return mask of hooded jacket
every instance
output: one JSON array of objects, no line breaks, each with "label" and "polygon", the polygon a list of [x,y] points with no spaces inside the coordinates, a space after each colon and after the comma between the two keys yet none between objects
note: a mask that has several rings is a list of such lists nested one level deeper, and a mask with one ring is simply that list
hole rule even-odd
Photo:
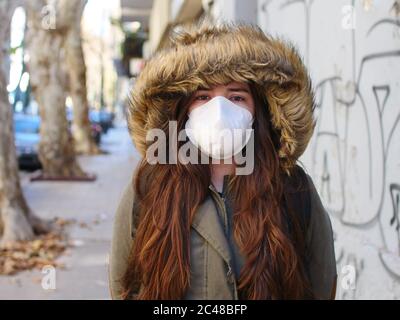
[{"label": "hooded jacket", "polygon": [[[290,176],[296,166],[296,161],[304,151],[313,133],[315,122],[313,117],[314,99],[310,78],[302,61],[294,47],[289,43],[266,35],[259,27],[245,24],[224,23],[217,25],[204,24],[188,26],[172,35],[170,46],[154,55],[146,64],[138,78],[132,91],[128,115],[129,130],[138,151],[144,158],[147,148],[146,135],[148,130],[158,128],[166,128],[174,110],[182,97],[190,95],[199,87],[208,87],[233,81],[244,82],[253,82],[261,87],[271,118],[272,126],[279,135],[279,153],[281,168]],[[191,232],[191,285],[184,299],[238,299],[235,265],[242,264],[243,259],[232,241],[229,229],[230,206],[222,200],[214,188],[210,185],[210,195],[198,209],[193,222]],[[336,279],[336,266],[331,222],[327,213],[322,204],[310,177],[306,174],[309,185],[311,203],[309,223],[306,236],[306,245],[310,258],[309,271],[316,298],[327,299],[331,298]],[[128,186],[123,196],[115,217],[112,246],[110,258],[110,290],[113,298],[118,298],[121,292],[120,280],[127,266],[127,260],[136,229],[137,214],[134,202],[135,197],[132,186]]]},{"label": "hooded jacket", "polygon": [[130,132],[136,147],[143,157],[147,148],[146,139],[147,131],[154,128],[164,128],[171,118],[171,114],[182,97],[194,92],[199,87],[208,87],[233,81],[244,82],[252,81],[262,87],[270,111],[272,124],[280,137],[280,146],[279,153],[282,168],[289,173],[305,149],[313,133],[315,122],[313,118],[314,99],[310,77],[298,53],[292,44],[266,35],[259,27],[245,24],[228,24],[212,25],[205,23],[198,26],[192,25],[172,35],[170,47],[158,52],[149,60],[138,78],[132,91],[128,122]]}]

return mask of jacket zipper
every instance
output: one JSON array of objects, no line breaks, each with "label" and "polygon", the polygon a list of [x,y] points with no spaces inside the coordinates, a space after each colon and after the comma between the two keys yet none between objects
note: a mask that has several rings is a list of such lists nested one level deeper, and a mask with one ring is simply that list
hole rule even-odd
[{"label": "jacket zipper", "polygon": [[[217,202],[218,207],[220,208],[223,214],[224,223],[224,227],[227,235],[229,226],[228,225],[228,221],[226,207],[226,201],[225,197],[221,197],[213,186],[211,184],[211,189]],[[235,276],[233,274],[232,268],[229,262],[228,265],[228,271],[226,275],[228,279],[232,284],[233,282],[234,290],[234,298],[235,300],[239,300],[238,298],[237,285]]]}]

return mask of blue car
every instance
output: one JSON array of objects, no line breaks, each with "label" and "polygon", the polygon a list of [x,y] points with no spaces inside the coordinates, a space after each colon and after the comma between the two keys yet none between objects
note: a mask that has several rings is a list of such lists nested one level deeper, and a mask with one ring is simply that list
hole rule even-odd
[{"label": "blue car", "polygon": [[17,153],[18,161],[20,169],[34,170],[42,168],[38,155],[38,149],[40,137],[39,133],[40,125],[40,117],[34,115],[16,114],[15,113],[14,118],[15,144]]}]

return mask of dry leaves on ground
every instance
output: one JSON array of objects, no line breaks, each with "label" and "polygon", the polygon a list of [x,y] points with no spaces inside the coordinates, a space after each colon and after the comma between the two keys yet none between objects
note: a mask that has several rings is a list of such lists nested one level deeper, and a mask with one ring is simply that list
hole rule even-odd
[{"label": "dry leaves on ground", "polygon": [[[65,229],[73,225],[77,225],[81,228],[85,228],[90,229],[90,226],[85,222],[80,222],[75,219],[66,219],[58,217],[53,220],[53,231],[47,234],[36,237],[33,241],[20,241],[7,244],[6,246],[0,247],[0,275],[13,275],[21,271],[33,269],[37,269],[41,270],[45,265],[51,265],[57,268],[62,268],[65,266],[55,260],[68,248],[81,245],[78,240],[69,240],[66,234]],[[94,225],[100,222],[94,221]],[[102,217],[103,221],[106,218]]]},{"label": "dry leaves on ground", "polygon": [[47,265],[51,265],[58,268],[63,268],[62,264],[57,262],[56,260],[65,250],[69,245],[67,237],[61,228],[62,228],[69,224],[67,221],[62,221],[60,224],[57,220],[54,225],[58,225],[59,229],[37,237],[31,241],[19,241],[11,243],[6,246],[0,248],[0,275],[13,275],[23,270],[40,269]]}]

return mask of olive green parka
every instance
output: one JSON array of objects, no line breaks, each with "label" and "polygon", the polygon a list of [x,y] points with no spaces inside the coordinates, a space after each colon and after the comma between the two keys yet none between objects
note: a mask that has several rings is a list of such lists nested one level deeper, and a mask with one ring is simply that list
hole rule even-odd
[{"label": "olive green parka", "polygon": [[[215,24],[203,23],[178,30],[171,37],[171,45],[153,55],[140,74],[132,91],[128,113],[128,123],[130,132],[137,149],[144,158],[147,148],[146,135],[149,129],[165,128],[181,98],[195,92],[198,87],[208,87],[233,81],[253,83],[261,87],[271,119],[267,119],[279,135],[279,154],[281,169],[289,176],[306,148],[315,127],[313,112],[315,107],[312,86],[307,70],[293,45],[286,41],[269,36],[256,26],[230,23]],[[191,271],[190,284],[185,299],[238,299],[237,282],[237,272],[244,260],[233,240],[230,223],[232,214],[230,200],[222,198],[210,184],[208,196],[198,209],[192,224],[190,241],[191,255]],[[311,178],[307,175],[311,200],[309,225],[305,231],[307,254],[309,258],[309,273],[315,297],[321,299],[328,299],[334,297],[337,277],[332,226],[329,216],[322,204]],[[115,217],[109,269],[111,295],[117,300],[121,295],[121,278],[126,270],[129,252],[134,240],[135,228],[133,223],[135,195],[132,185],[128,185],[123,195]]]}]

